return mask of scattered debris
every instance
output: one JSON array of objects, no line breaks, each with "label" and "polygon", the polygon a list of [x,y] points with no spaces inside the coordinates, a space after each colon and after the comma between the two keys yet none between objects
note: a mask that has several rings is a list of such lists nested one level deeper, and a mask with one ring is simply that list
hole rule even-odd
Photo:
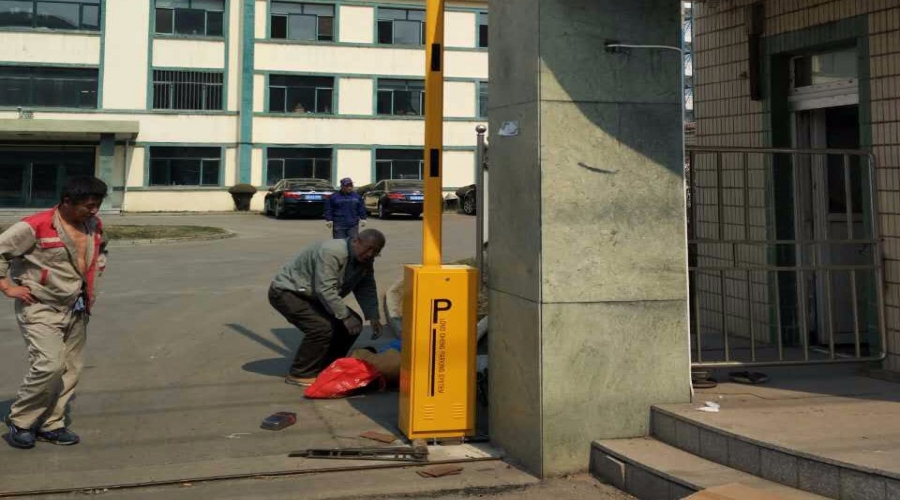
[{"label": "scattered debris", "polygon": [[392,434],[384,433],[373,431],[368,431],[363,433],[358,436],[360,437],[388,444],[392,443],[397,440],[397,437]]},{"label": "scattered debris", "polygon": [[260,428],[267,430],[281,430],[296,423],[297,419],[295,413],[289,412],[278,412],[271,415],[262,422]]},{"label": "scattered debris", "polygon": [[449,464],[445,465],[439,465],[416,471],[421,477],[428,478],[436,478],[461,474],[464,469],[462,466]]},{"label": "scattered debris", "polygon": [[251,433],[232,433],[232,434],[225,436],[223,436],[227,439],[240,439],[242,435],[251,435]]},{"label": "scattered debris", "polygon": [[703,407],[697,408],[698,411],[700,411],[712,413],[716,413],[720,412],[721,406],[717,403],[707,401]]}]

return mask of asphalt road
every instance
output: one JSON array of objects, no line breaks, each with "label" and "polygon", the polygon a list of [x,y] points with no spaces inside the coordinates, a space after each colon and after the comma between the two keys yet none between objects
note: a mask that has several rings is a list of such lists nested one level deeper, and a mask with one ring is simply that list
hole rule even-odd
[{"label": "asphalt road", "polygon": [[[41,443],[35,450],[15,450],[0,442],[0,492],[55,488],[231,473],[298,466],[284,458],[286,450],[314,446],[358,445],[355,432],[392,428],[396,421],[396,394],[377,395],[361,399],[318,402],[303,401],[300,389],[282,383],[289,357],[299,343],[300,334],[269,306],[265,295],[274,273],[308,243],[331,236],[321,221],[272,219],[253,214],[188,216],[117,216],[104,218],[105,224],[186,224],[224,227],[238,234],[232,238],[214,241],[113,247],[95,312],[90,323],[85,372],[71,408],[71,427],[83,437],[83,444],[67,449]],[[382,290],[402,276],[402,264],[420,262],[421,222],[400,217],[387,221],[371,221],[370,226],[384,231],[389,242],[376,263],[377,279]],[[0,415],[6,413],[26,368],[26,352],[14,319],[12,301],[0,301]],[[473,256],[475,219],[453,214],[444,216],[445,262]],[[259,422],[270,413],[282,410],[298,411],[301,422],[280,434],[258,430]]]}]

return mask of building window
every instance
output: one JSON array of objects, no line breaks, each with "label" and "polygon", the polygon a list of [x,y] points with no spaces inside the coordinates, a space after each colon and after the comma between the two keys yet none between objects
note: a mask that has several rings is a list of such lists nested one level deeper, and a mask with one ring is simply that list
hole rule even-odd
[{"label": "building window", "polygon": [[217,147],[150,147],[150,172],[149,185],[154,186],[216,186],[220,184],[219,179],[221,159],[221,149]]},{"label": "building window", "polygon": [[219,72],[168,70],[153,70],[153,109],[190,110],[223,110],[223,73]]},{"label": "building window", "polygon": [[419,80],[378,79],[377,114],[382,115],[406,115],[419,116],[423,115],[424,105],[424,81]]},{"label": "building window", "polygon": [[422,179],[422,174],[424,166],[423,155],[423,150],[385,149],[380,149],[376,151],[376,182],[383,180],[398,179]]},{"label": "building window", "polygon": [[334,41],[334,23],[335,9],[334,5],[294,3],[271,1],[270,37],[274,39],[282,39],[312,41]]},{"label": "building window", "polygon": [[858,79],[858,62],[859,58],[856,47],[792,58],[792,72],[793,88],[798,89],[806,87],[813,87],[819,85],[844,84]]},{"label": "building window", "polygon": [[53,1],[31,0],[0,0],[0,27],[49,28],[47,29],[70,30],[99,31],[100,27],[100,0],[71,0]]},{"label": "building window", "polygon": [[310,178],[323,179],[332,182],[332,158],[333,150],[329,148],[268,148],[267,153],[267,168],[266,179],[267,185],[273,185],[283,179],[298,178]]},{"label": "building window", "polygon": [[483,81],[478,83],[478,116],[483,118],[488,116],[488,103],[489,83]]},{"label": "building window", "polygon": [[378,43],[385,44],[396,44],[423,45],[425,38],[425,11],[418,10],[378,8]]},{"label": "building window", "polygon": [[333,97],[334,77],[329,77],[269,75],[269,111],[277,113],[312,113],[331,114],[333,107]]},{"label": "building window", "polygon": [[478,13],[478,47],[483,48],[488,48],[488,13]]},{"label": "building window", "polygon": [[224,35],[224,22],[225,0],[156,0],[155,28],[156,34],[163,34],[220,37]]},{"label": "building window", "polygon": [[25,106],[75,108],[97,108],[98,76],[98,69],[39,67],[11,66],[0,66],[0,106]]}]

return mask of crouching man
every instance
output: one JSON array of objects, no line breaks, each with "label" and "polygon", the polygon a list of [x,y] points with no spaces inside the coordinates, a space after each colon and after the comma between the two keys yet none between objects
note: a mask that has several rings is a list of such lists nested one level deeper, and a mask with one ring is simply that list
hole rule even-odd
[{"label": "crouching man", "polygon": [[271,284],[268,294],[270,304],[305,335],[284,382],[305,387],[313,383],[317,375],[334,361],[347,355],[362,329],[362,319],[341,300],[352,292],[374,331],[373,339],[381,335],[382,326],[379,320],[377,293],[373,264],[385,245],[385,237],[380,231],[368,229],[351,238],[322,241],[308,246],[291,262],[284,266]]},{"label": "crouching man", "polygon": [[0,235],[0,289],[7,297],[15,299],[16,318],[28,349],[29,367],[22,385],[5,421],[9,428],[8,442],[14,447],[25,449],[34,447],[36,439],[59,445],[73,445],[79,443],[79,437],[65,427],[65,407],[73,395],[83,365],[82,352],[86,339],[86,327],[95,296],[95,280],[105,267],[106,253],[101,223],[96,216],[107,191],[106,183],[92,177],[70,179],[64,187],[60,203],[50,210],[28,217],[12,226]]}]

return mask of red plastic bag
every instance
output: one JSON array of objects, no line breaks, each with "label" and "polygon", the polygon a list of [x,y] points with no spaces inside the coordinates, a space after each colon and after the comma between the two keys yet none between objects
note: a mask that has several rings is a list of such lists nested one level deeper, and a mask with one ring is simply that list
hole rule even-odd
[{"label": "red plastic bag", "polygon": [[304,394],[307,398],[318,399],[334,399],[348,396],[351,392],[363,388],[376,381],[380,382],[382,387],[384,384],[383,377],[371,364],[363,360],[355,358],[342,358],[335,361],[319,374],[313,384],[305,389]]}]

